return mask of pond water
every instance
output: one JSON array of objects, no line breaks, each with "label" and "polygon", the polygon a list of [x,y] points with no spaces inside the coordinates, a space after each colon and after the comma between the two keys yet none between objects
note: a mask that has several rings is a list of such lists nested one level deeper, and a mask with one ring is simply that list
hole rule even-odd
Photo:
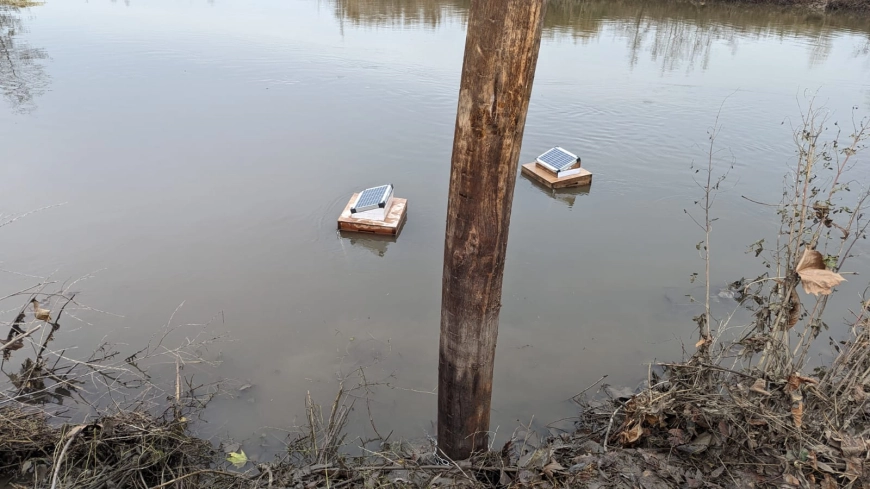
[{"label": "pond water", "polygon": [[[212,322],[209,331],[227,333],[232,340],[213,347],[210,354],[223,360],[216,373],[254,385],[235,399],[215,400],[203,430],[214,435],[246,438],[289,425],[303,412],[305,392],[326,405],[332,401],[339,376],[367,364],[370,380],[383,382],[370,406],[375,423],[409,438],[431,431],[435,417],[441,274],[449,168],[468,2],[456,0],[149,0],[71,2],[52,0],[26,10],[0,12],[0,86],[4,96],[0,110],[0,211],[9,215],[65,202],[3,228],[1,262],[0,297],[50,274],[62,281],[97,272],[76,287],[83,302],[122,317],[81,310],[56,341],[82,353],[105,337],[137,348],[171,319],[176,324]],[[870,111],[870,20],[860,17],[815,15],[759,8],[647,1],[551,1],[525,131],[522,159],[527,161],[556,144],[577,152],[594,175],[592,187],[553,194],[519,175],[513,206],[494,385],[493,425],[502,435],[534,415],[537,426],[572,415],[576,408],[567,399],[607,373],[611,384],[634,386],[646,376],[648,362],[678,359],[693,339],[690,274],[704,271],[694,246],[704,237],[684,212],[701,195],[689,165],[703,158],[708,131],[722,105],[719,166],[735,165],[715,204],[713,292],[731,280],[759,274],[759,261],[745,253],[747,245],[774,232],[775,214],[741,197],[776,202],[793,152],[791,129],[811,93],[843,124]],[[409,199],[408,221],[397,240],[338,235],[335,220],[353,191],[383,183],[394,183],[397,196]],[[842,288],[851,301],[863,288],[858,278]],[[366,413],[354,429],[369,431]],[[866,270],[869,261],[861,257],[852,266]]]}]

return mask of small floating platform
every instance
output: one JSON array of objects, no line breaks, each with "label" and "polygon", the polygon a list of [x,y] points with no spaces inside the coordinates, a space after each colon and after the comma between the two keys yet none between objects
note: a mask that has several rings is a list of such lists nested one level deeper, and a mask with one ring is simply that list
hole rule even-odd
[{"label": "small floating platform", "polygon": [[553,189],[584,186],[590,185],[592,180],[592,173],[581,167],[579,173],[573,175],[562,177],[556,177],[553,173],[541,168],[536,162],[533,162],[522,165],[521,173],[532,180],[537,182],[546,187]]},{"label": "small floating platform", "polygon": [[359,197],[359,193],[354,193],[350,200],[338,219],[338,229],[342,231],[375,234],[391,236],[396,236],[399,232],[404,224],[406,218],[407,208],[407,200],[402,198],[392,198],[392,202],[383,221],[379,220],[352,217],[351,209]]}]

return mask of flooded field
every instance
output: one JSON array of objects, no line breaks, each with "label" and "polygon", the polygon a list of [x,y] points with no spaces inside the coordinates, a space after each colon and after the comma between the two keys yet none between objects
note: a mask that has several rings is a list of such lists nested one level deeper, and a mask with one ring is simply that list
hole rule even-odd
[{"label": "flooded field", "polygon": [[[372,382],[381,382],[371,407],[375,423],[410,438],[434,430],[441,276],[448,179],[467,2],[443,0],[189,0],[49,2],[16,12],[0,10],[0,214],[15,214],[65,202],[0,229],[0,297],[50,275],[61,281],[94,275],[76,286],[83,302],[114,315],[81,310],[56,341],[84,354],[105,337],[135,349],[167,323],[211,323],[210,330],[230,336],[207,354],[221,363],[216,374],[254,386],[232,398],[215,400],[203,431],[251,439],[271,428],[287,427],[302,411],[306,392],[328,404],[340,376],[366,364]],[[747,246],[776,232],[774,212],[746,199],[776,203],[793,151],[792,128],[811,93],[843,124],[870,112],[870,19],[754,8],[651,1],[596,2],[553,0],[550,4],[523,144],[524,162],[556,144],[576,152],[595,176],[592,187],[553,194],[521,176],[517,179],[506,268],[493,399],[493,427],[505,432],[534,415],[537,427],[575,413],[569,398],[607,373],[611,384],[634,386],[645,377],[649,362],[678,359],[693,342],[695,306],[685,296],[701,290],[688,277],[704,269],[695,247],[704,236],[684,213],[701,194],[689,165],[703,157],[707,134],[722,103],[721,165],[735,165],[715,204],[713,279],[718,311],[732,305],[718,293],[728,282],[761,273]],[[408,222],[397,240],[337,234],[335,221],[354,190],[389,182],[409,203]],[[856,299],[866,284],[859,276],[845,285],[838,301]],[[840,317],[830,317],[831,336],[839,335]],[[863,256],[850,264],[866,272],[870,262]],[[358,430],[367,430],[368,414],[361,414]],[[852,176],[867,181],[866,168]]]}]

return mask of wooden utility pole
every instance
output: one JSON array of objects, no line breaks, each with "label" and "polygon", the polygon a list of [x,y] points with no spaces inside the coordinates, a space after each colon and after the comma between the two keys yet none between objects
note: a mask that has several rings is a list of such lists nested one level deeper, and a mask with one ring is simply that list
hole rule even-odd
[{"label": "wooden utility pole", "polygon": [[546,0],[471,0],[451,165],[443,274],[438,394],[438,444],[446,455],[455,460],[468,458],[473,452],[487,450],[494,362],[504,265],[512,202],[523,133],[540,44]]}]

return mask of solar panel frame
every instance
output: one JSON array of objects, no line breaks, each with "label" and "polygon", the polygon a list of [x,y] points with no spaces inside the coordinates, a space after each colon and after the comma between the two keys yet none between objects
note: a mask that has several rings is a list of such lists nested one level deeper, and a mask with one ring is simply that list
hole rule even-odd
[{"label": "solar panel frame", "polygon": [[384,208],[392,192],[392,185],[388,184],[375,187],[369,188],[360,193],[355,202],[351,208],[351,213],[353,214],[379,208]]},{"label": "solar panel frame", "polygon": [[557,174],[561,172],[572,168],[580,159],[579,157],[568,151],[560,147],[554,147],[544,153],[536,158],[536,162],[553,172]]}]

